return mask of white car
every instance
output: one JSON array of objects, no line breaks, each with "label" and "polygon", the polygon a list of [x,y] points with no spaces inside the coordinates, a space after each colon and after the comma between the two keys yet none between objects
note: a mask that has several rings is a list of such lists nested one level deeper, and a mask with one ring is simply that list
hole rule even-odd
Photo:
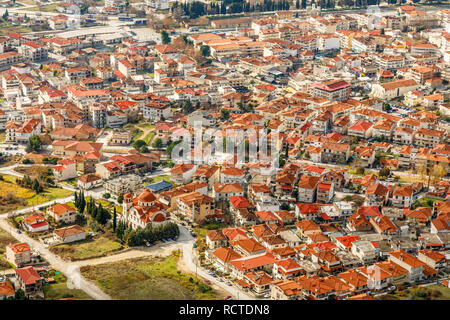
[{"label": "white car", "polygon": [[386,290],[391,291],[392,290],[396,290],[396,286],[394,285],[392,286],[391,286]]}]

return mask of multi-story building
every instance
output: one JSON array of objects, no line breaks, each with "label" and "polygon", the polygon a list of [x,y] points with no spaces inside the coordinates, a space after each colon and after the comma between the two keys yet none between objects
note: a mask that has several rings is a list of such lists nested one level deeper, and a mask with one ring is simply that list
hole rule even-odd
[{"label": "multi-story building", "polygon": [[338,101],[347,100],[349,97],[350,87],[350,83],[340,79],[335,80],[329,80],[315,83],[310,86],[310,93],[314,96],[326,99],[330,101]]},{"label": "multi-story building", "polygon": [[320,178],[306,175],[302,175],[302,176],[299,181],[298,186],[298,201],[300,202],[311,203],[315,202],[316,198],[316,192],[318,183]]},{"label": "multi-story building", "polygon": [[10,245],[6,246],[6,258],[9,262],[18,267],[21,267],[31,262],[31,259],[32,253],[30,245],[27,243],[18,243],[20,244]]},{"label": "multi-story building", "polygon": [[6,137],[5,141],[10,142],[27,143],[32,136],[41,134],[41,121],[36,119],[30,119],[21,124],[17,122],[13,122],[11,121],[7,123],[5,127],[6,131]]},{"label": "multi-story building", "polygon": [[42,45],[38,43],[32,42],[24,42],[19,48],[18,50],[20,54],[21,54],[25,57],[33,62],[47,60],[48,58],[48,52],[47,48]]},{"label": "multi-story building", "polygon": [[206,221],[208,217],[214,216],[215,211],[215,202],[214,198],[208,196],[197,192],[192,192],[190,193],[184,194],[177,197],[177,201],[178,213],[185,217],[189,221],[196,223],[200,223]]},{"label": "multi-story building", "polygon": [[327,163],[340,163],[342,164],[347,163],[350,155],[350,145],[348,144],[327,142],[322,144],[321,158],[322,162]]},{"label": "multi-story building", "polygon": [[68,224],[73,223],[76,221],[77,215],[77,210],[70,206],[66,204],[61,204],[59,203],[52,206],[47,209],[47,214],[48,214],[58,223],[63,223]]},{"label": "multi-story building", "polygon": [[169,104],[155,101],[151,101],[151,102],[146,103],[143,108],[143,116],[145,120],[150,121],[156,121],[168,119],[172,114],[171,106]]},{"label": "multi-story building", "polygon": [[15,269],[16,277],[16,288],[22,289],[27,297],[43,296],[42,285],[43,282],[40,275],[37,272],[32,266],[28,266],[23,268]]},{"label": "multi-story building", "polygon": [[414,142],[415,146],[420,147],[432,148],[442,142],[445,135],[445,131],[422,128],[420,128],[414,132]]}]

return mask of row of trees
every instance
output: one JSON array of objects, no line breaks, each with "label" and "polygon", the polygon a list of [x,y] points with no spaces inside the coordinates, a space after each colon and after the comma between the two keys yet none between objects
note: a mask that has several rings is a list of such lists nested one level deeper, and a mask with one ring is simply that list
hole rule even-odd
[{"label": "row of trees", "polygon": [[171,8],[172,14],[177,21],[181,20],[182,18],[187,16],[190,19],[195,19],[206,14],[210,14],[215,13],[215,8],[212,12],[212,6],[216,6],[216,4],[212,3],[209,10],[207,5],[204,2],[195,1],[191,3],[185,2],[181,3],[175,2]]},{"label": "row of trees", "polygon": [[179,235],[179,231],[178,227],[175,223],[171,222],[154,228],[150,225],[145,228],[138,228],[134,230],[123,222],[119,221],[115,229],[115,233],[118,238],[123,244],[127,244],[130,246],[139,246],[143,245],[147,242],[152,242],[160,240],[166,238],[177,238]]},{"label": "row of trees", "polygon": [[80,191],[79,193],[75,192],[74,195],[75,201],[74,199],[74,204],[80,214],[83,214],[86,206],[86,200],[84,195],[84,191]]},{"label": "row of trees", "polygon": [[97,222],[101,225],[105,225],[111,217],[111,215],[107,209],[103,208],[101,204],[97,205],[92,197],[89,202],[87,202],[86,208],[86,212]]},{"label": "row of trees", "polygon": [[[190,3],[181,3],[175,2],[171,9],[173,18],[178,21],[180,21],[184,18],[194,19],[206,15],[229,14],[247,12],[257,12],[283,10],[289,10],[290,5],[288,0],[272,1],[274,0],[265,0],[264,3],[258,3],[255,5],[250,5],[250,3],[242,0],[225,0],[220,3],[212,2],[208,4],[197,1]],[[306,0],[305,2],[305,8],[306,6]]]},{"label": "row of trees", "polygon": [[43,191],[44,190],[44,186],[41,183],[37,178],[33,179],[30,178],[30,176],[26,175],[22,178],[24,179],[16,179],[16,183],[21,187],[22,187],[34,190],[37,193],[39,193]]},{"label": "row of trees", "polygon": [[[294,9],[294,5],[291,6],[291,1],[285,0],[265,0],[261,3],[251,4],[249,2],[241,0],[224,0],[219,3],[213,2],[207,4],[202,2],[196,1],[189,3],[186,2],[182,3],[175,2],[171,8],[172,16],[175,20],[181,22],[184,18],[193,19],[206,15],[231,14],[237,13],[252,12],[280,11]],[[322,8],[331,9],[335,8],[336,4],[340,5],[342,7],[366,7],[370,5],[379,5],[381,0],[314,0],[310,1],[304,0],[295,0],[295,9],[305,9],[310,5],[314,5]],[[388,0],[389,4],[403,3],[402,0]]]}]

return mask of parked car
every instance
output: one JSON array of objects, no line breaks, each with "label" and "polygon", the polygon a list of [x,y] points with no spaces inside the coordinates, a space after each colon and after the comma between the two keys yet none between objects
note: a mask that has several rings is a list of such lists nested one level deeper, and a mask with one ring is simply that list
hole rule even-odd
[{"label": "parked car", "polygon": [[394,285],[390,286],[387,290],[389,291],[396,290],[396,286]]}]

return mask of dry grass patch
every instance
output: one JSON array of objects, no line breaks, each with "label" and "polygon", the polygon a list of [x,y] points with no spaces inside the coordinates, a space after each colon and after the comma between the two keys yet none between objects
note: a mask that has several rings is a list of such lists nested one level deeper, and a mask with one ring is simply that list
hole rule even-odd
[{"label": "dry grass patch", "polygon": [[106,293],[115,299],[134,300],[175,300],[208,299],[217,299],[217,294],[212,288],[200,281],[195,280],[195,275],[184,273],[178,270],[177,263],[180,256],[180,252],[175,252],[166,258],[154,257],[148,257],[126,260],[118,262],[92,266],[86,266],[81,268],[82,275],[95,282]]}]

